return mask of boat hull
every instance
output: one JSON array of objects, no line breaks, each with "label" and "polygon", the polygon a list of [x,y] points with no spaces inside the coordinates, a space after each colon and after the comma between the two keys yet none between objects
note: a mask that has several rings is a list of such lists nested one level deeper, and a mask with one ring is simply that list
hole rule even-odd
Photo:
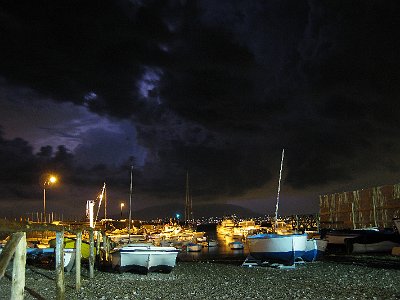
[{"label": "boat hull", "polygon": [[148,245],[138,245],[130,244],[132,245],[127,245],[112,252],[111,255],[112,268],[120,272],[131,271],[146,274],[149,272],[163,272],[170,273],[175,266],[177,255],[180,251],[173,247],[160,247]]},{"label": "boat hull", "polygon": [[324,254],[328,243],[326,240],[318,239],[308,239],[306,242],[306,248],[304,253],[301,257],[304,261],[311,262],[320,259]]},{"label": "boat hull", "polygon": [[301,257],[305,253],[307,237],[307,234],[291,234],[287,235],[269,234],[260,234],[248,237],[250,255],[257,260],[264,262],[264,261],[281,263],[287,265],[293,265],[296,259]]},{"label": "boat hull", "polygon": [[186,250],[189,252],[200,252],[202,250],[202,246],[203,245],[199,244],[190,243],[186,245]]},{"label": "boat hull", "polygon": [[347,253],[391,253],[393,247],[397,247],[400,246],[400,235],[396,232],[386,232],[372,232],[358,236],[358,237],[345,240],[345,244]]},{"label": "boat hull", "polygon": [[[82,241],[81,244],[81,257],[84,259],[89,259],[90,255],[90,243],[86,241]],[[75,249],[76,247],[76,240],[75,238],[71,238],[65,237],[64,240],[64,249]],[[55,248],[56,244],[56,240],[54,239],[53,239],[49,241],[49,243],[50,247]],[[94,248],[94,255],[96,255],[96,248]]]},{"label": "boat hull", "polygon": [[210,240],[206,242],[202,245],[205,245],[207,247],[216,247],[218,246],[218,242],[214,240]]},{"label": "boat hull", "polygon": [[68,272],[70,272],[73,268],[75,264],[76,254],[76,250],[74,249],[64,249],[64,269]]},{"label": "boat hull", "polygon": [[[28,259],[33,261],[38,260],[42,258],[51,256],[55,257],[55,248],[27,248],[27,255]],[[63,261],[64,263],[64,269],[68,272],[72,270],[75,265],[76,255],[76,250],[74,249],[64,249]]]},{"label": "boat hull", "polygon": [[244,249],[244,244],[241,242],[237,241],[235,242],[231,242],[229,245],[232,250],[240,250]]}]

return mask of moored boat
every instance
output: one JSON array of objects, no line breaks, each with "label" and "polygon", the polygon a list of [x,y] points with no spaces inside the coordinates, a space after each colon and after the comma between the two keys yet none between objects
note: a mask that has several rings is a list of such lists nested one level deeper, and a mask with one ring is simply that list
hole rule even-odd
[{"label": "moored boat", "polygon": [[286,265],[293,265],[296,259],[300,258],[305,252],[306,248],[307,234],[295,234],[281,235],[272,233],[270,234],[259,234],[248,237],[250,255],[257,260],[262,262],[279,263]]},{"label": "moored boat", "polygon": [[377,231],[370,231],[359,235],[359,236],[353,238],[345,239],[345,245],[347,253],[390,253],[394,247],[400,247],[400,237],[399,233],[395,232]]},{"label": "moored boat", "polygon": [[71,271],[75,264],[76,254],[76,250],[74,249],[70,249],[64,249],[64,268],[67,272]]},{"label": "moored boat", "polygon": [[311,239],[307,239],[306,244],[305,252],[304,253],[301,257],[304,261],[311,262],[317,260],[321,258],[325,252],[328,242],[325,240],[317,238],[313,238]]},{"label": "moored boat", "polygon": [[[81,255],[83,259],[89,259],[90,253],[90,243],[86,241],[82,241],[81,244]],[[64,237],[64,249],[75,249],[76,247],[76,238],[74,238]],[[55,248],[56,243],[56,239],[53,239],[49,241],[50,248]],[[94,248],[94,255],[96,255],[96,248]]]},{"label": "moored boat", "polygon": [[111,252],[111,258],[112,268],[120,272],[127,271],[133,271],[146,274],[149,272],[163,272],[168,273],[172,271],[176,264],[176,260],[179,250],[174,247],[161,247],[148,244],[128,244]]},{"label": "moored boat", "polygon": [[201,244],[193,243],[189,243],[187,244],[186,245],[186,250],[189,252],[200,252],[202,250],[202,246]]},{"label": "moored boat", "polygon": [[230,248],[233,250],[240,250],[244,249],[244,244],[242,242],[238,241],[234,241],[234,242],[229,243]]},{"label": "moored boat", "polygon": [[[27,258],[32,261],[39,261],[46,258],[55,256],[55,248],[32,248],[28,247],[27,250]],[[64,268],[67,272],[71,271],[75,264],[76,255],[76,251],[75,249],[67,248],[69,249],[64,249],[64,253],[63,257],[64,263]]]},{"label": "moored boat", "polygon": [[209,240],[205,242],[207,247],[214,247],[218,246],[218,242],[215,240]]},{"label": "moored boat", "polygon": [[349,239],[357,237],[362,233],[359,229],[358,231],[352,230],[329,230],[323,236],[327,241],[329,246],[336,245],[344,245],[345,243],[345,239]]},{"label": "moored boat", "polygon": [[281,159],[277,197],[275,213],[275,220],[274,233],[259,234],[248,236],[249,250],[250,256],[252,257],[261,263],[265,262],[270,263],[280,263],[286,265],[294,265],[296,259],[300,258],[305,252],[306,248],[307,234],[287,233],[283,234],[278,231],[278,226],[279,222],[278,217],[279,200],[282,172],[284,157],[284,150],[283,148]]}]

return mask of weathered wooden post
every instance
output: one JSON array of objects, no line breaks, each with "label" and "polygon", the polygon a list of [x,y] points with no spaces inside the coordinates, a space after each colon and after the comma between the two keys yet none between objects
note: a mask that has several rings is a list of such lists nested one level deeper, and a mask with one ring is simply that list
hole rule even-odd
[{"label": "weathered wooden post", "polygon": [[18,232],[11,235],[11,238],[7,243],[3,249],[3,250],[0,256],[0,279],[4,276],[6,269],[11,259],[15,252],[17,246],[24,235],[24,233],[22,232]]},{"label": "weathered wooden post", "polygon": [[97,238],[96,243],[96,260],[99,264],[101,258],[100,255],[100,251],[101,237],[101,233],[102,232],[98,231],[96,233]]},{"label": "weathered wooden post", "polygon": [[89,232],[90,246],[89,263],[89,276],[91,279],[94,278],[94,268],[95,258],[94,251],[95,247],[94,246],[94,232],[91,228]]},{"label": "weathered wooden post", "polygon": [[64,300],[65,298],[65,293],[64,272],[64,231],[57,231],[56,234],[56,250],[55,248],[56,254],[55,252],[56,260],[56,299],[59,300]]},{"label": "weathered wooden post", "polygon": [[76,290],[79,291],[81,287],[81,251],[82,237],[82,233],[80,230],[76,235],[75,255],[76,255],[75,261],[76,279]]},{"label": "weathered wooden post", "polygon": [[23,232],[20,240],[16,247],[14,255],[13,268],[12,277],[11,300],[17,300],[24,299],[25,277],[26,255],[26,234],[27,233]]},{"label": "weathered wooden post", "polygon": [[107,246],[108,238],[105,231],[102,232],[103,236],[103,241],[104,257],[104,261],[108,262],[108,251]]},{"label": "weathered wooden post", "polygon": [[107,261],[108,261],[112,260],[110,258],[110,253],[111,247],[110,242],[111,244],[111,240],[108,236],[107,238],[106,249],[106,255]]}]

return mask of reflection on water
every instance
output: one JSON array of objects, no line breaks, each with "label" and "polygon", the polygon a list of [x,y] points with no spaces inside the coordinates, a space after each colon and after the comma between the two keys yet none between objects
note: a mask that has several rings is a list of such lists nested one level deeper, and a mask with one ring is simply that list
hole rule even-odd
[{"label": "reflection on water", "polygon": [[[200,252],[190,252],[182,251],[178,256],[178,260],[183,261],[208,261],[232,263],[236,263],[240,264],[244,261],[248,254],[248,246],[246,241],[234,238],[231,236],[220,234],[217,231],[215,225],[208,225],[200,225],[197,229],[197,231],[204,231],[207,238],[207,240],[216,240],[218,243],[218,245],[214,247],[208,247],[204,246]],[[236,250],[231,249],[229,243],[233,242],[235,241],[242,241],[244,245],[244,249]]]}]

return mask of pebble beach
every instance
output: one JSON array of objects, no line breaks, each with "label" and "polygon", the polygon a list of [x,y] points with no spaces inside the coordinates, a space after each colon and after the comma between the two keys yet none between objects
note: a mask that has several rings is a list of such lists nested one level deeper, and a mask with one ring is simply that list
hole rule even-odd
[{"label": "pebble beach", "polygon": [[[252,299],[400,299],[400,270],[386,267],[371,267],[358,264],[344,263],[332,261],[321,261],[311,263],[297,264],[294,269],[280,269],[268,267],[245,267],[234,265],[209,262],[179,262],[170,274],[156,273],[150,273],[146,275],[131,273],[119,273],[99,271],[95,271],[95,277],[91,280],[86,269],[82,269],[82,287],[79,292],[75,290],[75,272],[65,273],[66,287],[66,299],[104,299]],[[36,267],[28,265],[26,269],[26,284],[25,299],[55,299],[56,294],[55,283],[55,271]],[[11,284],[10,277],[11,271],[9,269],[7,278],[3,277],[0,281],[0,299],[10,299],[10,290]]]}]

